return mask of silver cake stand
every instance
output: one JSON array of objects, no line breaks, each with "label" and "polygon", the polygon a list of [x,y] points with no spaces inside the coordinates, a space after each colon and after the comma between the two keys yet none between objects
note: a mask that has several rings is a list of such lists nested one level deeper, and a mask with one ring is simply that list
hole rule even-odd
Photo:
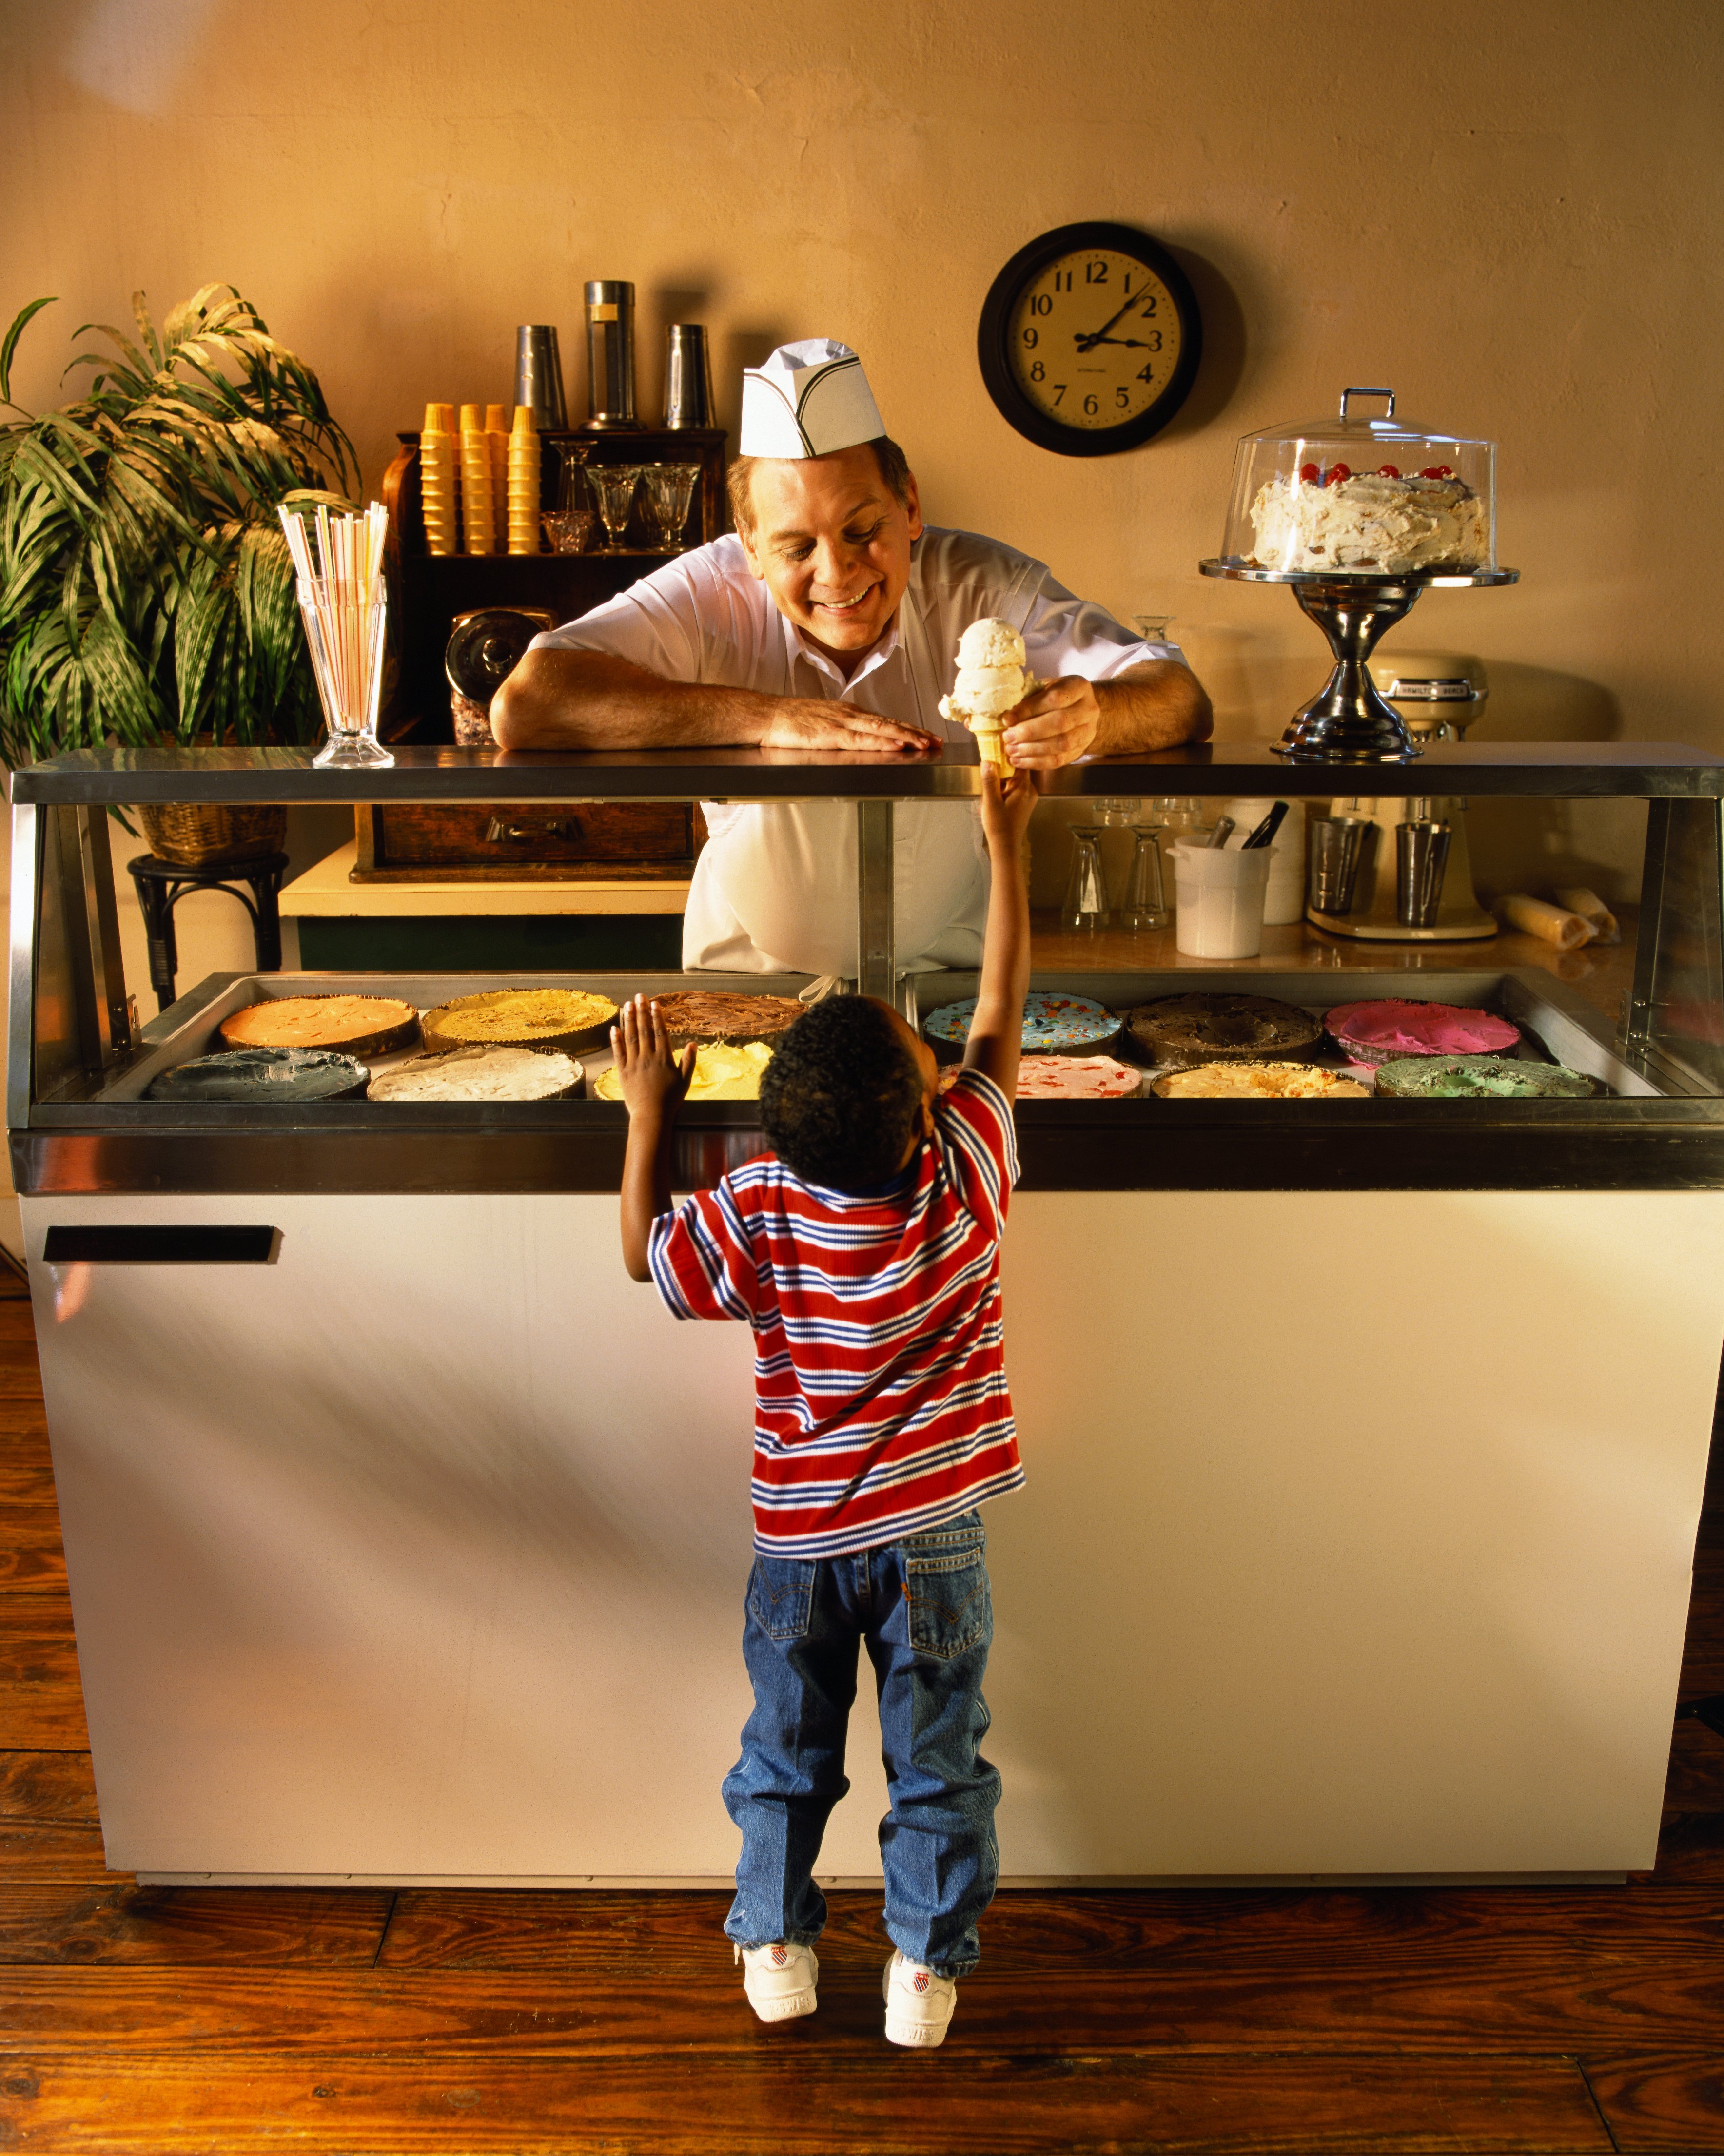
[{"label": "silver cake stand", "polygon": [[1292,761],[1325,763],[1377,763],[1409,761],[1422,753],[1398,712],[1377,691],[1366,665],[1381,636],[1403,619],[1424,588],[1507,585],[1517,583],[1519,572],[1509,569],[1414,572],[1391,578],[1369,572],[1298,572],[1264,569],[1235,557],[1202,560],[1200,572],[1214,578],[1291,585],[1302,611],[1324,630],[1336,663],[1325,688],[1296,713],[1275,749]]}]

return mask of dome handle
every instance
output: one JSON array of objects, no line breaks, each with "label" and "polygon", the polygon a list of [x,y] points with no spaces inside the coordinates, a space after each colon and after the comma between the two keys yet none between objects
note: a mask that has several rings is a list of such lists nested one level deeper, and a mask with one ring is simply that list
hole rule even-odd
[{"label": "dome handle", "polygon": [[1392,418],[1395,416],[1396,394],[1392,389],[1386,388],[1350,387],[1343,390],[1340,402],[1340,417],[1344,422],[1350,418],[1348,408],[1349,399],[1355,397],[1386,398],[1387,402],[1387,418]]}]

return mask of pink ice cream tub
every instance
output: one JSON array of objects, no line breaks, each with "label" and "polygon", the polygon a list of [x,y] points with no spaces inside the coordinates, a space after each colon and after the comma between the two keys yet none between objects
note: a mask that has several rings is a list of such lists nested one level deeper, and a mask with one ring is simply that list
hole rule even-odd
[{"label": "pink ice cream tub", "polygon": [[1373,1065],[1396,1058],[1422,1056],[1456,1058],[1474,1055],[1503,1055],[1521,1042],[1521,1029],[1511,1022],[1485,1009],[1399,999],[1377,999],[1337,1006],[1325,1014],[1325,1028],[1345,1054],[1357,1062]]}]

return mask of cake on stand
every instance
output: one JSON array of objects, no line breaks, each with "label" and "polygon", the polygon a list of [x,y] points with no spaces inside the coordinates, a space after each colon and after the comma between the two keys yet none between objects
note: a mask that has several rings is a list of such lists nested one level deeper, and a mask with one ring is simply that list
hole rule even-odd
[{"label": "cake on stand", "polygon": [[[1276,749],[1293,762],[1352,764],[1408,762],[1422,752],[1403,719],[1372,683],[1366,663],[1381,637],[1403,619],[1425,588],[1513,584],[1519,573],[1495,564],[1495,443],[1396,423],[1394,391],[1351,387],[1341,393],[1339,419],[1273,428],[1240,439],[1223,553],[1199,563],[1202,574],[1222,579],[1289,585],[1301,609],[1324,631],[1335,663],[1326,685],[1294,716]],[[1351,399],[1386,399],[1387,415],[1368,419],[1351,413]]]}]

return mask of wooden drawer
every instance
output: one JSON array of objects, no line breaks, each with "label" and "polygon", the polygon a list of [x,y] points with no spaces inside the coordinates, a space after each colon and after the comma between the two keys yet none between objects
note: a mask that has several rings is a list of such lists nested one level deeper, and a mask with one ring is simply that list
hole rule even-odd
[{"label": "wooden drawer", "polygon": [[354,880],[614,880],[672,878],[688,874],[705,830],[694,803],[649,802],[483,806],[376,805],[357,809],[358,855]]}]

